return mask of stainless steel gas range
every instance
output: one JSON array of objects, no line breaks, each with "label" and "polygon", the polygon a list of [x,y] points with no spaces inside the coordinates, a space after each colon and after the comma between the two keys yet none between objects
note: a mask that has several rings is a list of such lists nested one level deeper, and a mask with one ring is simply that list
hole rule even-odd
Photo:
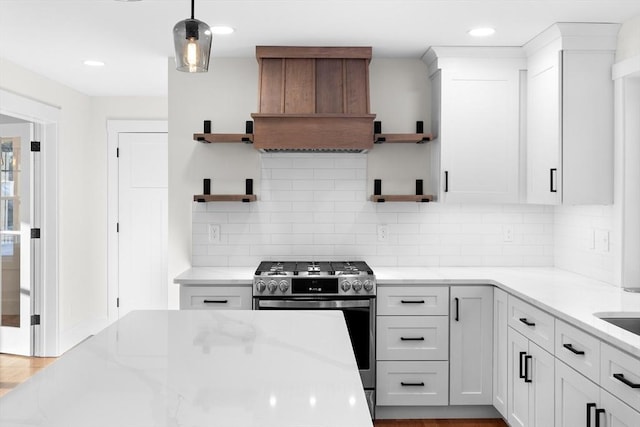
[{"label": "stainless steel gas range", "polygon": [[344,314],[366,396],[373,416],[375,397],[375,324],[376,280],[372,269],[363,261],[318,262],[310,261],[265,261],[260,263],[254,275],[253,288],[253,304],[255,310],[341,310]]}]

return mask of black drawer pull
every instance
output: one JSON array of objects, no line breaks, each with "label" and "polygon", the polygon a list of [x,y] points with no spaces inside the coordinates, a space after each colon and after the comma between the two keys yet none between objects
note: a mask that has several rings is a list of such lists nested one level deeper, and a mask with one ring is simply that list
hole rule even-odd
[{"label": "black drawer pull", "polygon": [[401,300],[401,303],[404,304],[423,304],[426,302],[423,300]]},{"label": "black drawer pull", "polygon": [[459,321],[459,298],[456,297],[454,298],[455,302],[455,321]]},{"label": "black drawer pull", "polygon": [[595,426],[596,427],[600,427],[600,415],[604,413],[605,413],[605,409],[599,408],[600,409],[596,409],[595,416],[595,421],[596,419]]},{"label": "black drawer pull", "polygon": [[628,386],[635,389],[640,388],[640,384],[636,383],[634,383],[625,378],[623,374],[619,373],[615,373],[617,374],[613,374],[613,377]]},{"label": "black drawer pull", "polygon": [[573,353],[577,355],[584,355],[585,353],[586,352],[579,350],[577,350],[569,343],[565,344],[563,344],[563,347],[567,349]]},{"label": "black drawer pull", "polygon": [[404,386],[423,386],[425,385],[424,382],[418,382],[414,383],[408,382],[401,382],[401,385]]},{"label": "black drawer pull", "polygon": [[424,337],[401,337],[400,339],[403,341],[423,341],[425,340]]},{"label": "black drawer pull", "polygon": [[203,303],[208,304],[224,304],[228,303],[228,301],[227,299],[221,300],[209,300],[205,299],[203,302]]},{"label": "black drawer pull", "polygon": [[526,325],[532,327],[536,325],[534,322],[530,322],[526,319],[528,318],[520,318],[519,320]]},{"label": "black drawer pull", "polygon": [[595,409],[596,408],[596,404],[594,403],[587,403],[586,406],[586,427],[591,427],[591,409],[593,408]]},{"label": "black drawer pull", "polygon": [[521,379],[525,379],[526,377],[526,373],[523,372],[523,365],[524,365],[523,361],[524,357],[526,354],[526,352],[519,352],[519,378]]},{"label": "black drawer pull", "polygon": [[529,365],[528,361],[532,360],[532,356],[531,355],[527,355],[525,356],[524,365],[524,382],[527,383],[531,383],[532,381],[533,380],[529,378]]}]

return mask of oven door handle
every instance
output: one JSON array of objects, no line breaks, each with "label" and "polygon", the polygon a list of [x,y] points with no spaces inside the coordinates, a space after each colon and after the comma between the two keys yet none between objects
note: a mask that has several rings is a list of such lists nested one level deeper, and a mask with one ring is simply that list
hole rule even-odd
[{"label": "oven door handle", "polygon": [[371,300],[268,300],[260,299],[258,302],[258,308],[307,309],[331,309],[354,308],[367,308],[371,306]]}]

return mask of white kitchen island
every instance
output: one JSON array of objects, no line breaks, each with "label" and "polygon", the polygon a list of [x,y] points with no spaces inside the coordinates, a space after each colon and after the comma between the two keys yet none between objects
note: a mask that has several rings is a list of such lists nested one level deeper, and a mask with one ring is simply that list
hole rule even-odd
[{"label": "white kitchen island", "polygon": [[133,312],[65,354],[58,360],[0,399],[0,425],[4,427],[25,426],[70,427],[134,427],[205,426],[244,427],[331,426],[368,427],[372,424],[344,319],[341,312],[285,311],[141,311]]}]

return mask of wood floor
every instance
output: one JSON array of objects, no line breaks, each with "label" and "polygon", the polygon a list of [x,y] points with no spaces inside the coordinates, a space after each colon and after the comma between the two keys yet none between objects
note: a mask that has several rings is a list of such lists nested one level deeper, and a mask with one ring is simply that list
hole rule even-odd
[{"label": "wood floor", "polygon": [[[56,360],[56,358],[37,358],[9,355],[0,353],[0,398],[13,388]],[[376,420],[374,423],[375,427],[506,427],[507,425],[501,420]]]},{"label": "wood floor", "polygon": [[41,358],[27,357],[4,354],[0,354],[0,398],[18,385],[26,380],[40,370],[53,362],[57,358]]}]

